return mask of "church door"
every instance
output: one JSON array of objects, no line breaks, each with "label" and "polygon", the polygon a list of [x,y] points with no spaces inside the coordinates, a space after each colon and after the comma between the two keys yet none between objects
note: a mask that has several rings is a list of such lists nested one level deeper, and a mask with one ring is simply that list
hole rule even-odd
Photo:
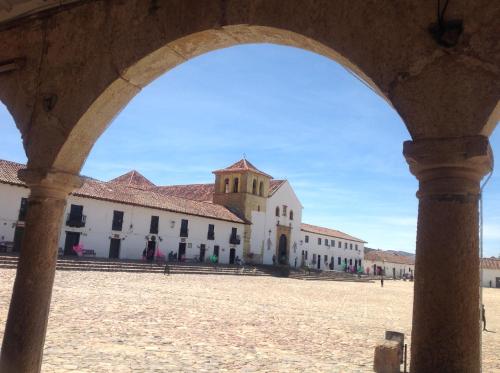
[{"label": "church door", "polygon": [[280,264],[286,264],[287,262],[287,239],[286,235],[282,234],[280,237],[279,242],[278,256],[278,260]]}]

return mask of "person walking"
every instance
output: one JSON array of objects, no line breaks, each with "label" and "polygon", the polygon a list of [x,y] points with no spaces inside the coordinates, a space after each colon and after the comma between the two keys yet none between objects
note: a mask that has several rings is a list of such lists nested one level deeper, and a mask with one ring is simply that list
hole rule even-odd
[{"label": "person walking", "polygon": [[381,282],[381,287],[385,286],[384,285],[384,279],[382,275],[380,280]]},{"label": "person walking", "polygon": [[484,304],[482,304],[481,307],[481,318],[483,325],[483,331],[487,331],[486,327],[486,323],[485,310]]}]

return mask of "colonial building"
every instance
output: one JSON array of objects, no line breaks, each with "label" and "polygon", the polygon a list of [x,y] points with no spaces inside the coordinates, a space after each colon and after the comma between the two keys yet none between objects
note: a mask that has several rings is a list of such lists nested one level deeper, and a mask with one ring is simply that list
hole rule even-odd
[{"label": "colonial building", "polygon": [[401,278],[404,276],[413,276],[415,271],[415,260],[413,256],[407,256],[381,250],[376,250],[368,249],[365,253],[364,257],[365,261],[364,267],[364,272],[368,274],[388,276],[394,278]]},{"label": "colonial building", "polygon": [[496,288],[500,288],[500,258],[490,257],[492,258],[482,258],[480,262],[481,270],[481,286],[485,287]]},{"label": "colonial building", "polygon": [[[214,171],[215,180],[214,184],[199,184],[164,186],[157,186],[136,171],[132,171],[107,182],[86,178],[82,187],[73,192],[69,197],[59,240],[60,251],[65,255],[76,255],[73,246],[81,245],[85,253],[107,258],[140,259],[144,251],[152,249],[165,254],[174,253],[179,258],[203,261],[215,253],[221,263],[234,263],[238,257],[248,262],[259,264],[287,263],[296,267],[305,264],[321,270],[359,269],[362,263],[364,241],[335,230],[302,223],[302,206],[288,180],[277,180],[259,170],[245,158],[228,167]],[[0,241],[13,241],[13,250],[18,252],[23,233],[29,190],[16,173],[25,166],[17,163],[0,160]]]}]

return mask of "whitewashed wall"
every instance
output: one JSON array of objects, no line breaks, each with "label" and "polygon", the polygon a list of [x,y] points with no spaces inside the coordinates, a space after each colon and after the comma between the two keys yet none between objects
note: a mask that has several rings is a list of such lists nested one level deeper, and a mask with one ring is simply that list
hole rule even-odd
[{"label": "whitewashed wall", "polygon": [[500,269],[482,269],[482,286],[485,287],[490,287],[490,280],[491,282],[491,287],[494,288],[496,287],[496,278],[500,278]]},{"label": "whitewashed wall", "polygon": [[[228,263],[230,248],[235,247],[236,255],[242,258],[242,245],[230,245],[229,241],[232,227],[237,228],[239,236],[243,234],[243,224],[172,212],[80,197],[70,196],[68,200],[60,237],[59,246],[63,249],[67,231],[81,232],[80,244],[82,243],[85,249],[93,249],[98,257],[109,257],[110,236],[117,234],[121,240],[120,259],[140,259],[150,236],[150,228],[151,216],[159,216],[159,233],[155,234],[159,249],[166,255],[171,251],[177,254],[181,240],[180,233],[181,219],[188,219],[189,236],[185,238],[186,246],[186,258],[192,258],[199,255],[200,244],[206,244],[205,258],[213,254],[214,245],[219,245],[219,263]],[[65,226],[66,215],[69,214],[71,204],[84,205],[83,212],[86,217],[86,225],[82,228],[73,228]],[[111,230],[114,210],[124,211],[123,227],[121,232]],[[214,224],[215,240],[207,240],[208,224]]]},{"label": "whitewashed wall", "polygon": [[14,234],[22,198],[27,198],[29,194],[29,189],[25,187],[0,183],[0,241],[14,241]]},{"label": "whitewashed wall", "polygon": [[[301,256],[302,250],[307,251],[307,258],[304,262],[312,268],[323,270],[330,270],[329,264],[332,256],[334,257],[334,265],[333,270],[342,270],[342,265],[347,258],[347,265],[355,264],[355,260],[359,263],[361,260],[361,266],[364,266],[364,244],[361,242],[337,238],[337,237],[316,234],[311,232],[301,231],[301,243],[299,256]],[[324,263],[324,256],[328,255],[328,262]],[[318,255],[322,257],[318,268]],[[305,235],[309,237],[309,242],[306,243]],[[313,264],[314,253],[316,256],[316,262]],[[338,261],[339,256],[341,259],[341,263],[339,266]],[[318,243],[318,238],[321,238],[321,244]],[[326,239],[328,242],[328,246],[324,244]]]},{"label": "whitewashed wall", "polygon": [[[291,234],[289,246],[290,250],[289,264],[293,267],[297,256],[297,265],[300,265],[300,254],[299,250],[300,236],[300,227],[302,219],[302,205],[294,192],[289,182],[285,181],[273,195],[267,199],[264,230],[259,237],[261,241],[264,241],[264,251],[263,264],[269,265],[273,264],[272,258],[276,251],[277,242],[276,241],[276,231],[278,220],[280,225],[291,226]],[[287,215],[283,217],[282,212],[283,205],[287,205]],[[278,205],[280,209],[280,217],[275,216],[275,210]],[[288,219],[290,210],[293,210],[293,220]]]},{"label": "whitewashed wall", "polygon": [[410,272],[414,274],[415,267],[414,264],[406,264],[394,263],[386,261],[385,262],[379,261],[373,261],[366,259],[363,266],[366,274],[369,267],[369,274],[372,275],[374,274],[374,264],[378,267],[385,268],[385,276],[393,277],[393,269],[395,269],[396,278],[401,278],[403,274],[410,274]]}]

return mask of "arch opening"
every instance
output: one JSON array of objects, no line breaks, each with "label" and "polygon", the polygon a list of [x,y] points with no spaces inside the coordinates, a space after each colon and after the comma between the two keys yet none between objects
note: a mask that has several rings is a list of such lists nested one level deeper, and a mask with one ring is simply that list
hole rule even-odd
[{"label": "arch opening", "polygon": [[69,133],[66,140],[57,154],[53,164],[54,168],[72,173],[79,173],[94,144],[114,119],[121,111],[146,85],[183,62],[208,52],[241,44],[272,44],[295,47],[318,54],[338,63],[362,81],[390,105],[389,101],[375,83],[358,66],[342,55],[324,44],[292,31],[272,27],[241,25],[226,26],[221,30],[208,30],[191,34],[171,42],[141,58],[129,66],[110,84],[103,91],[98,93],[94,100],[79,119]]}]

